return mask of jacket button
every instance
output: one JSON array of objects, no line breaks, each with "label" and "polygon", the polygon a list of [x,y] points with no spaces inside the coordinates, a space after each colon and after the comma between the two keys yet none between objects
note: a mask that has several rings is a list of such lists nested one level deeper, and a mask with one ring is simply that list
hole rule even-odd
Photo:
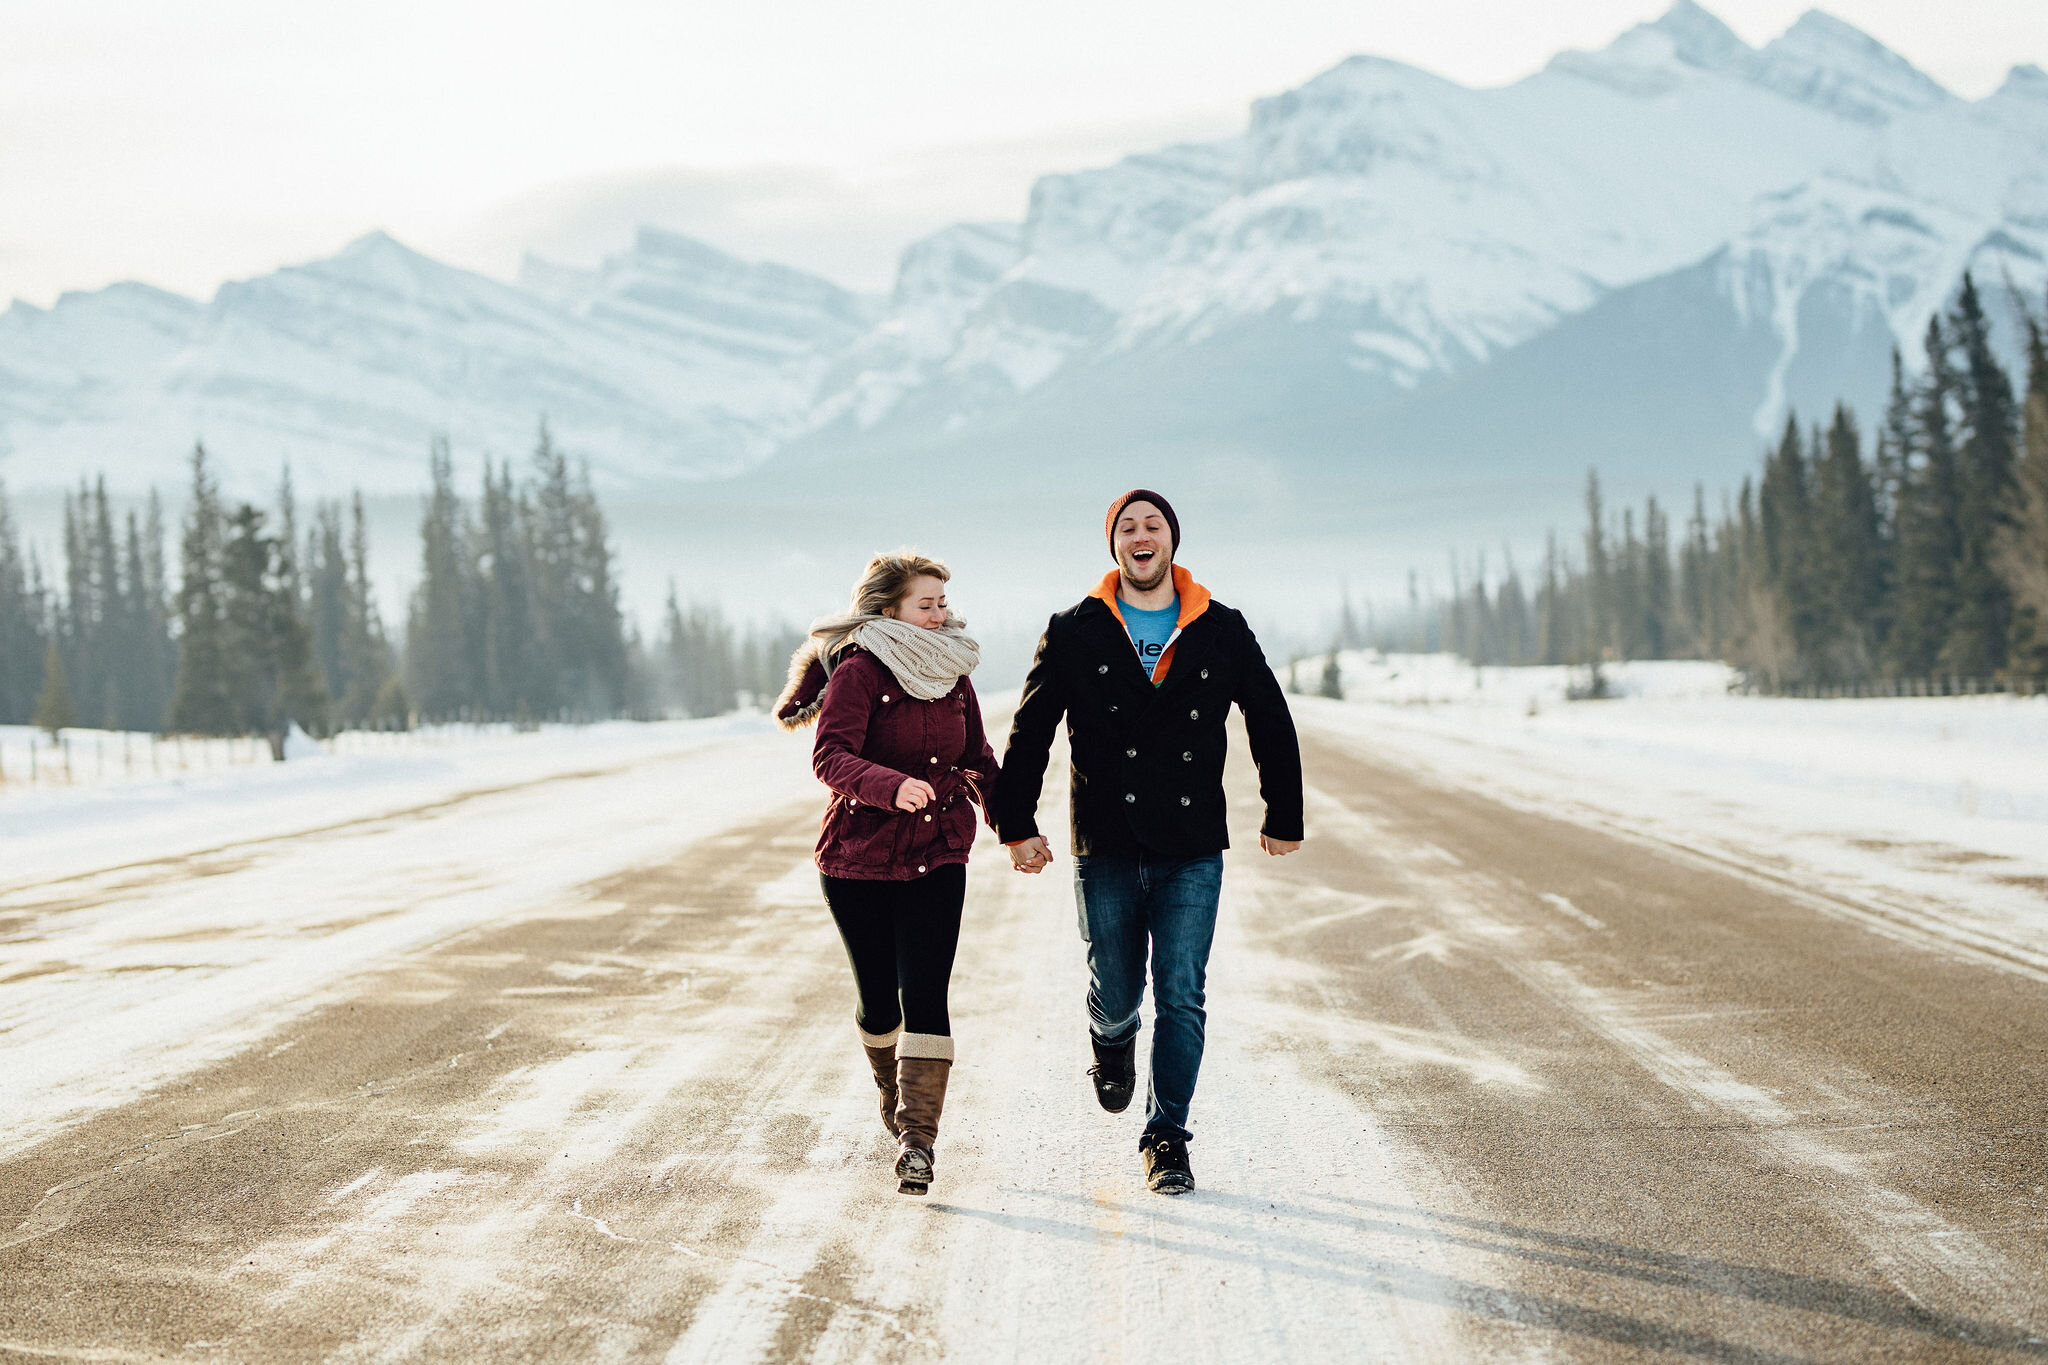
[{"label": "jacket button", "polygon": [[1184,751],[1183,756],[1184,762],[1191,762],[1193,756],[1191,751]]},{"label": "jacket button", "polygon": [[1180,804],[1185,807],[1190,805],[1191,801],[1189,797],[1184,795],[1180,799]]},{"label": "jacket button", "polygon": [[1190,714],[1190,719],[1199,719],[1199,709],[1191,709]]},{"label": "jacket button", "polygon": [[1206,669],[1201,669],[1199,677],[1206,680],[1209,676],[1209,671]]},{"label": "jacket button", "polygon": [[1113,706],[1109,708],[1109,712],[1112,716],[1116,714],[1116,708]]},{"label": "jacket button", "polygon": [[1126,753],[1127,758],[1135,758],[1137,755],[1137,750],[1134,748],[1127,748]]},{"label": "jacket button", "polygon": [[1098,665],[1098,674],[1106,674],[1108,671],[1108,665]]},{"label": "jacket button", "polygon": [[[932,816],[928,813],[923,816],[924,822],[931,822]],[[1186,804],[1186,799],[1183,797],[1183,804]]]},{"label": "jacket button", "polygon": [[927,869],[925,865],[919,865],[917,868],[918,873],[922,874],[926,872]]},{"label": "jacket button", "polygon": [[880,700],[884,703],[890,702],[891,698],[890,694],[882,694]]},{"label": "jacket button", "polygon": [[936,756],[932,756],[929,760],[930,763],[935,765],[937,762]]},{"label": "jacket button", "polygon": [[1127,803],[1135,803],[1136,799],[1135,794],[1127,793],[1124,798]]}]

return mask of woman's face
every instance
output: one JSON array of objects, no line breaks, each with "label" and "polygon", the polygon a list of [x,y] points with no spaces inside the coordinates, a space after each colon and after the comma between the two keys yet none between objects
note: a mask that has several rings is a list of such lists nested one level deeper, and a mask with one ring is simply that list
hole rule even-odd
[{"label": "woman's face", "polygon": [[945,623],[948,613],[944,582],[934,576],[920,575],[912,580],[905,593],[890,614],[904,623],[928,629],[937,629]]}]

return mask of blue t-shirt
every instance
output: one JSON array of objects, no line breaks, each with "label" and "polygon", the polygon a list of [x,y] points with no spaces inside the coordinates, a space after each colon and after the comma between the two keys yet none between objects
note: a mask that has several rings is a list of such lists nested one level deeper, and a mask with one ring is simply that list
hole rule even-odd
[{"label": "blue t-shirt", "polygon": [[1177,595],[1167,607],[1156,610],[1139,609],[1121,600],[1117,603],[1146,674],[1151,677],[1176,627],[1178,616]]}]

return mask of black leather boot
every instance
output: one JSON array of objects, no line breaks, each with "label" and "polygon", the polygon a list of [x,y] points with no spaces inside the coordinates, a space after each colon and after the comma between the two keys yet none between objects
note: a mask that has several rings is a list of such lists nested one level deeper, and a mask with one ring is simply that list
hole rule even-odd
[{"label": "black leather boot", "polygon": [[1093,1083],[1097,1099],[1103,1109],[1111,1113],[1121,1113],[1129,1106],[1135,1089],[1135,1036],[1121,1044],[1106,1045],[1090,1036],[1095,1060],[1088,1073]]}]

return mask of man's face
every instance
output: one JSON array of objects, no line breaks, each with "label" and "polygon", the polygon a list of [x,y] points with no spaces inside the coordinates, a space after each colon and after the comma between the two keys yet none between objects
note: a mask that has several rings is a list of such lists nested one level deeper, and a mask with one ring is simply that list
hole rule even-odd
[{"label": "man's face", "polygon": [[1137,500],[1125,507],[1117,518],[1113,538],[1113,552],[1123,577],[1137,590],[1148,591],[1161,585],[1170,574],[1173,545],[1168,523],[1157,507],[1147,501]]}]

